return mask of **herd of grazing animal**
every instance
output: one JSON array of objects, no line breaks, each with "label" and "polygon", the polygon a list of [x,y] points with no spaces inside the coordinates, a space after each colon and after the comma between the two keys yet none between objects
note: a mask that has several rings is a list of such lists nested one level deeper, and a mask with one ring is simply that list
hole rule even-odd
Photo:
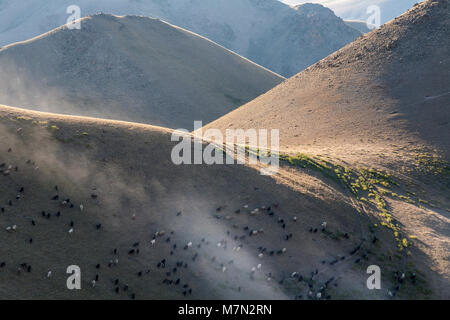
[{"label": "herd of grazing animal", "polygon": [[[188,235],[183,234],[183,230],[159,230],[140,235],[136,233],[136,240],[125,247],[120,243],[110,249],[108,261],[97,261],[93,255],[91,271],[94,275],[89,281],[89,288],[83,290],[95,290],[103,282],[108,283],[113,293],[119,298],[127,297],[133,299],[146,296],[133,290],[129,282],[131,276],[151,285],[156,281],[163,285],[165,290],[170,290],[179,294],[181,298],[194,299],[200,285],[192,282],[200,281],[203,268],[208,267],[218,272],[218,277],[236,272],[246,273],[248,282],[238,285],[236,291],[245,295],[246,286],[250,286],[256,281],[275,283],[280,287],[290,286],[289,297],[296,299],[332,299],[330,288],[338,288],[339,275],[318,279],[325,264],[329,270],[339,264],[348,263],[349,267],[369,258],[370,248],[379,240],[374,235],[372,239],[364,239],[344,233],[340,240],[347,241],[347,247],[353,243],[357,243],[348,254],[331,257],[329,261],[322,261],[322,265],[311,269],[310,273],[304,274],[294,270],[280,270],[275,267],[279,258],[289,253],[287,244],[296,240],[295,230],[302,228],[313,237],[316,233],[329,241],[335,241],[329,235],[330,224],[324,221],[320,225],[302,226],[298,217],[283,213],[280,203],[271,203],[251,209],[249,204],[242,204],[235,210],[227,210],[228,205],[218,206],[212,215],[225,229],[222,235],[217,235],[217,239],[209,238],[202,234]],[[48,198],[49,203],[56,204],[59,209],[52,212],[45,210],[32,214],[32,218],[25,218],[18,215],[15,223],[4,227],[7,233],[19,232],[22,224],[27,223],[36,229],[42,219],[53,222],[69,217],[64,227],[70,235],[77,231],[77,215],[69,213],[76,211],[85,214],[90,209],[88,200],[83,204],[74,203],[69,197],[63,197],[63,189],[56,185],[52,187],[54,194]],[[110,279],[102,275],[105,268],[111,269],[122,264],[137,263],[135,259],[152,249],[158,258],[151,263],[140,266],[143,268],[131,275]],[[5,216],[11,216],[16,202],[25,201],[28,186],[16,185],[17,194],[15,199],[6,199],[0,194],[0,225],[3,225]],[[254,217],[264,217],[280,235],[279,240],[271,241],[271,248],[257,244],[266,233],[264,229],[250,226]],[[27,261],[13,266],[6,256],[2,256],[0,250],[0,272],[7,272],[8,267],[16,270],[16,276],[26,273],[31,273],[36,269]],[[19,166],[0,162],[0,184],[14,183],[14,174],[21,172]],[[235,267],[241,259],[248,259],[242,251],[253,252],[256,263],[246,271]],[[404,272],[399,271],[397,275],[398,285],[387,293],[392,297],[400,290],[401,282],[406,281]],[[108,227],[108,221],[96,221],[89,232],[104,232]],[[185,219],[189,222],[189,215],[179,211],[173,214],[173,219]],[[53,266],[47,266],[47,275],[41,275],[49,280],[54,277]],[[36,247],[40,245],[35,236],[30,235],[27,243]],[[233,220],[233,216],[244,217],[248,224],[240,225]],[[101,194],[90,194],[90,201],[96,201],[101,198]],[[27,160],[25,164],[36,168],[34,161]],[[415,274],[410,277],[410,281],[416,282]],[[8,153],[14,152],[10,147]],[[234,257],[228,260],[230,254]],[[132,220],[137,219],[134,214]],[[0,245],[7,246],[7,242]]]}]

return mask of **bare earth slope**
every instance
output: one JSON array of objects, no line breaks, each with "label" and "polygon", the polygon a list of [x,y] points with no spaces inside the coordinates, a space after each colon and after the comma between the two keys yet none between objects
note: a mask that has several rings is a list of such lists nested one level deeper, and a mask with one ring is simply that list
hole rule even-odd
[{"label": "bare earth slope", "polygon": [[420,142],[435,146],[446,152],[450,151],[450,114],[449,110],[450,94],[449,54],[450,42],[448,35],[450,16],[448,1],[428,1],[378,29],[366,35],[254,100],[207,126],[207,128],[280,128],[281,148],[293,150],[303,145],[354,147],[371,145],[394,145],[405,146]]},{"label": "bare earth slope", "polygon": [[174,128],[191,128],[195,119],[207,123],[265,92],[281,82],[283,78],[247,60],[204,38],[156,19],[129,16],[119,17],[108,15],[97,15],[82,19],[80,30],[72,30],[62,27],[30,40],[5,47],[0,50],[0,102],[45,111],[129,120]]},{"label": "bare earth slope", "polygon": [[[170,139],[171,130],[146,125],[97,119],[56,115],[0,106],[0,298],[165,299],[197,298],[290,299],[389,298],[388,290],[401,298],[441,297],[445,292],[430,292],[426,279],[435,277],[426,260],[420,270],[414,269],[414,260],[396,254],[396,245],[390,232],[373,226],[379,221],[370,209],[365,215],[357,213],[359,208],[339,185],[309,171],[301,173],[302,185],[289,184],[290,168],[283,169],[279,177],[261,176],[255,168],[239,165],[174,165],[169,158],[174,144]],[[368,290],[366,268],[372,264],[378,264],[383,270],[382,290]],[[81,267],[82,290],[68,290],[66,286],[66,269],[70,264]],[[400,290],[395,289],[394,272],[407,273]]]},{"label": "bare earth slope", "polygon": [[[406,233],[419,239],[419,245],[432,262],[432,268],[442,275],[445,281],[437,281],[438,290],[448,294],[450,240],[450,74],[450,39],[447,34],[450,27],[450,6],[448,0],[422,2],[405,14],[357,40],[249,103],[208,125],[203,129],[263,128],[280,130],[280,146],[282,153],[294,154],[298,152],[306,153],[360,172],[366,179],[349,181],[340,169],[336,178],[343,179],[354,192],[359,202],[375,204],[381,215],[389,220],[393,218],[406,229]],[[373,188],[364,184],[367,178],[377,184],[376,170],[386,170],[398,183],[396,187],[386,183]]]}]

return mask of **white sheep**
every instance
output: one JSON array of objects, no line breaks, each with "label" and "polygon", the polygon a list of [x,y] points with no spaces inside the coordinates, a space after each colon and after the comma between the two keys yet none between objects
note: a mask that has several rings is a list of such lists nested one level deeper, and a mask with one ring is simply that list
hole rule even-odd
[{"label": "white sheep", "polygon": [[239,252],[242,246],[243,245],[238,245],[240,246],[233,247],[233,251]]},{"label": "white sheep", "polygon": [[6,231],[10,232],[11,231],[16,231],[17,227],[16,225],[14,225],[6,227]]}]

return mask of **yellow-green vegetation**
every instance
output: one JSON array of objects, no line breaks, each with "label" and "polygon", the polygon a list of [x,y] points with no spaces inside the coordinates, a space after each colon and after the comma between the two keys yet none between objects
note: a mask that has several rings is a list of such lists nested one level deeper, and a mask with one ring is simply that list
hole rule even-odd
[{"label": "yellow-green vegetation", "polygon": [[81,134],[78,130],[74,135],[76,137],[82,138],[84,137],[88,137],[89,135],[89,133],[87,132],[81,132]]},{"label": "yellow-green vegetation", "polygon": [[17,120],[22,121],[32,121],[32,118],[23,116],[19,116],[18,115]]},{"label": "yellow-green vegetation", "polygon": [[31,122],[31,124],[36,125],[46,126],[48,125],[48,121],[40,121],[36,120],[31,117],[25,116],[18,116],[16,117],[10,117],[9,120],[17,122],[23,122],[23,123],[27,122]]},{"label": "yellow-green vegetation", "polygon": [[[402,233],[398,224],[390,213],[386,200],[387,195],[405,202],[417,205],[425,204],[430,205],[428,201],[418,198],[414,192],[403,191],[403,183],[401,179],[393,176],[389,173],[378,169],[362,167],[350,168],[322,159],[304,154],[300,154],[293,155],[280,154],[280,163],[285,163],[297,167],[310,169],[319,172],[324,176],[333,180],[349,190],[358,200],[372,205],[376,208],[380,218],[381,225],[392,230],[394,236],[397,243],[398,250],[402,251],[411,245]],[[397,192],[391,190],[395,188]],[[398,193],[407,193],[405,195]]]},{"label": "yellow-green vegetation", "polygon": [[422,173],[429,174],[436,176],[443,176],[449,179],[450,175],[450,164],[441,157],[436,153],[424,152],[417,152],[415,156],[416,163],[419,169]]},{"label": "yellow-green vegetation", "polygon": [[[324,159],[317,156],[312,156],[302,153],[295,154],[297,155],[278,154],[280,162],[294,167],[312,170],[320,173],[325,177],[334,181],[350,191],[354,195],[356,199],[372,206],[376,209],[381,220],[379,224],[375,224],[371,228],[371,232],[379,225],[383,226],[391,230],[396,241],[397,247],[400,252],[404,251],[411,246],[411,242],[406,235],[402,234],[399,224],[395,220],[390,212],[386,201],[386,197],[391,197],[420,207],[424,204],[430,206],[434,206],[429,201],[419,198],[417,194],[406,189],[412,187],[411,182],[399,178],[384,170],[359,166],[355,168],[342,165],[334,162],[328,157]],[[433,156],[432,160],[422,157],[421,164],[427,163],[429,169],[424,171],[436,174],[446,174],[449,168],[444,162]],[[243,147],[237,146],[237,150],[243,150],[246,156],[251,156],[259,159],[262,154],[260,149],[252,148],[247,145]],[[410,236],[410,240],[416,239],[416,236]],[[223,149],[230,151],[224,145]],[[265,155],[272,155],[268,151]],[[409,250],[406,254],[410,254]]]},{"label": "yellow-green vegetation", "polygon": [[59,126],[58,128],[56,125],[52,125],[48,127],[50,131],[51,130],[52,130],[56,131],[59,130]]}]

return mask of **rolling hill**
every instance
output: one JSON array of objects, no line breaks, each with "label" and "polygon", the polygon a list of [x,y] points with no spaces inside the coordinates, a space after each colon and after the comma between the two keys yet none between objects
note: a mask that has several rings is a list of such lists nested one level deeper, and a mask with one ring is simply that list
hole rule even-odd
[{"label": "rolling hill", "polygon": [[[203,130],[210,129],[279,129],[281,151],[291,163],[304,167],[314,165],[306,159],[317,157],[326,163],[340,164],[335,173],[330,172],[350,188],[358,200],[377,207],[387,226],[395,219],[407,232],[420,240],[423,253],[431,259],[434,270],[440,274],[443,292],[450,292],[448,283],[450,219],[450,127],[449,57],[450,39],[447,32],[450,26],[450,13],[448,0],[436,1],[425,1],[398,18],[393,20],[352,43],[247,104],[206,126]],[[359,172],[362,179],[353,180],[348,178],[346,172]],[[383,177],[394,177],[396,188],[391,183],[379,181]],[[381,183],[378,187],[366,185],[367,181]],[[378,170],[386,172],[388,176],[377,174]]]},{"label": "rolling hill", "polygon": [[3,47],[0,51],[0,102],[39,110],[76,115],[86,115],[148,123],[174,128],[192,128],[194,119],[208,123],[279,84],[283,78],[202,37],[159,20],[136,16],[120,17],[102,14],[81,19],[82,29],[71,30],[64,26],[30,40]]},{"label": "rolling hill", "polygon": [[[449,40],[446,34],[450,23],[448,1],[426,1],[399,18],[370,33],[234,111],[202,129],[280,129],[280,169],[272,176],[259,174],[265,164],[175,164],[172,158],[176,141],[173,129],[138,123],[41,112],[0,105],[0,265],[0,299],[356,299],[448,299],[450,294],[449,254],[450,244],[450,186],[448,88]],[[16,51],[10,57],[26,63],[21,46],[38,53],[42,64],[28,64],[19,72],[33,72],[47,90],[33,89],[19,78],[10,77],[9,90],[17,90],[12,105],[21,99],[18,93],[31,97],[57,96],[53,87],[66,88],[60,98],[75,92],[76,99],[114,97],[111,102],[129,94],[141,78],[131,62],[149,62],[141,56],[142,44],[130,40],[150,34],[165,34],[164,43],[189,37],[223,53],[224,49],[193,34],[149,18],[102,15],[86,18],[82,30],[63,37],[56,50],[52,41],[39,43],[65,34],[64,27],[27,42],[12,45],[0,52]],[[177,45],[152,56],[168,60],[177,68],[173,78],[183,81],[186,70],[200,71],[198,64],[177,58],[180,41],[173,41]],[[81,290],[67,290],[67,267],[75,265],[81,268]],[[372,291],[367,287],[369,265],[381,267],[381,289]],[[280,78],[226,50],[219,58],[241,61],[258,72]],[[48,110],[60,111],[61,101],[48,99]],[[250,145],[244,150],[257,157],[265,151]],[[207,140],[191,143],[195,155],[200,143],[206,148]],[[82,42],[89,50],[76,52]],[[211,88],[211,77],[201,82]],[[71,58],[58,60],[61,52]],[[111,89],[108,95],[101,91],[102,87]],[[217,65],[227,70],[230,63]],[[204,76],[218,76],[205,71]],[[106,30],[99,35],[94,30]]]},{"label": "rolling hill", "polygon": [[[175,142],[171,142],[171,130],[140,124],[42,113],[0,106],[0,131],[3,137],[0,142],[0,298],[8,299],[281,299],[387,298],[387,287],[395,287],[387,278],[384,283],[386,289],[371,291],[366,288],[366,265],[378,263],[391,272],[401,270],[401,259],[393,256],[393,262],[381,261],[378,254],[396,249],[391,233],[383,230],[369,232],[370,226],[377,218],[371,215],[362,216],[338,184],[326,184],[312,173],[304,172],[302,188],[281,183],[276,178],[260,175],[256,168],[245,165],[173,165],[170,154]],[[81,267],[81,290],[68,290],[66,286],[66,268],[72,265]],[[398,295],[407,296],[421,293],[410,285]],[[417,276],[418,283],[422,283],[422,276]]]},{"label": "rolling hill", "polygon": [[395,146],[426,145],[438,148],[443,152],[450,150],[448,102],[450,98],[448,84],[450,80],[448,71],[450,63],[448,56],[450,41],[447,35],[449,20],[448,1],[429,1],[357,40],[245,105],[207,126],[207,128],[280,128],[281,147],[291,151],[304,145],[331,146],[354,149],[360,147]]},{"label": "rolling hill", "polygon": [[[146,1],[124,0],[82,0],[75,3],[80,7],[82,16],[88,16],[102,12],[121,16],[126,15],[141,15],[158,18],[201,35],[265,67],[286,77],[293,75],[357,38],[361,34],[348,26],[330,10],[319,5],[306,5],[303,9],[296,10],[276,0],[154,0]],[[0,4],[0,46],[2,46],[34,37],[65,24],[69,16],[66,12],[68,7],[74,3],[68,0],[30,0],[20,2],[8,0],[3,0]]]}]

